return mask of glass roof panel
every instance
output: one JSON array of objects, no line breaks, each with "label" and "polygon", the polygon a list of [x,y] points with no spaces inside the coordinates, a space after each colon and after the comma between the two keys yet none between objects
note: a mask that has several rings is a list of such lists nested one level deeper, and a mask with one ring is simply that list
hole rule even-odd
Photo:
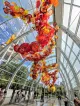
[{"label": "glass roof panel", "polygon": [[53,22],[53,15],[51,15],[49,19],[49,22]]},{"label": "glass roof panel", "polygon": [[71,52],[70,59],[69,59],[72,64],[73,64],[73,63],[76,58],[76,57],[73,52]]},{"label": "glass roof panel", "polygon": [[61,49],[64,51],[65,50],[65,46],[66,46],[64,41],[62,41]]},{"label": "glass roof panel", "polygon": [[62,54],[61,53],[61,58],[60,59],[62,63],[64,59],[64,58]]},{"label": "glass roof panel", "polygon": [[47,65],[51,64],[56,63],[56,57],[52,57],[54,58],[50,58],[45,60]]},{"label": "glass roof panel", "polygon": [[[3,10],[3,5],[4,7],[3,2],[3,0],[0,0],[0,23],[1,23],[11,18],[11,16],[6,15]],[[16,0],[16,1],[17,1],[18,0]],[[4,18],[4,19],[3,20],[3,18]]]},{"label": "glass roof panel", "polygon": [[65,58],[64,59],[64,66],[66,69],[67,62]]},{"label": "glass roof panel", "polygon": [[74,77],[72,71],[70,71],[69,74],[70,80]]},{"label": "glass roof panel", "polygon": [[[71,5],[64,4],[64,8],[63,21],[63,25],[66,27],[68,27],[69,16],[70,6]],[[68,0],[66,0],[66,1],[67,1]]]},{"label": "glass roof panel", "polygon": [[80,39],[80,25],[78,31],[77,35]]},{"label": "glass roof panel", "polygon": [[63,68],[61,64],[60,63],[60,67],[66,79],[69,89],[70,89],[70,84],[68,80],[67,76],[64,69]]},{"label": "glass roof panel", "polygon": [[71,3],[71,0],[64,0],[64,2],[69,3]]},{"label": "glass roof panel", "polygon": [[67,57],[69,57],[70,51],[70,49],[67,45],[66,47],[66,52],[65,52]]},{"label": "glass roof panel", "polygon": [[62,81],[62,79],[60,73],[58,73],[58,79],[55,84],[60,85]]},{"label": "glass roof panel", "polygon": [[[79,15],[80,9],[79,7],[73,6],[71,18],[71,22],[69,23],[72,23],[76,16]],[[74,15],[74,13],[75,13],[75,14]]]},{"label": "glass roof panel", "polygon": [[69,65],[67,65],[67,69],[66,70],[68,74],[71,70]]},{"label": "glass roof panel", "polygon": [[[4,43],[3,44],[9,39],[12,34],[13,34],[17,35],[18,31],[19,33],[20,31],[25,24],[23,20],[22,22],[22,20],[18,18],[14,18],[9,15],[8,15],[3,12],[3,6],[4,8],[3,3],[4,2],[1,2],[5,0],[1,0],[0,3],[1,7],[0,5],[0,44]],[[29,13],[32,14],[34,12],[35,8],[35,1],[37,0],[25,0],[27,1],[19,0],[7,0],[10,2],[14,2],[19,6],[24,8],[25,9],[29,10]],[[26,42],[30,43],[34,41],[36,41],[37,31],[33,30],[35,31],[28,33],[30,34],[26,34],[26,36],[22,38],[20,42],[18,43],[20,44],[24,42]],[[53,51],[46,59],[46,63],[47,65],[50,64],[56,63],[56,49],[53,49]],[[31,61],[27,61],[22,65],[27,67],[29,72],[30,72],[30,70],[32,63]],[[35,27],[31,24],[25,26],[27,27],[25,32],[27,31],[31,31],[29,30],[33,27]],[[48,22],[54,23],[53,22],[53,15],[51,15]],[[23,59],[22,58],[18,59],[19,58],[15,59],[18,63],[18,60],[20,64],[21,63]],[[22,32],[24,33],[23,30]],[[30,77],[29,78],[30,80]]]},{"label": "glass roof panel", "polygon": [[[4,0],[0,0],[0,44],[1,44],[7,41],[12,34],[15,34],[20,31],[20,30],[24,24],[25,23],[21,20],[16,18],[17,19],[12,18],[10,15],[6,15],[3,11],[3,3],[2,1]],[[17,3],[17,5],[18,5],[24,8],[25,9],[26,9],[30,10],[29,13],[33,13],[34,10],[32,10],[34,8],[35,10],[35,1],[37,0],[28,0],[24,2],[22,1],[24,0],[7,0],[11,2],[13,1]],[[71,20],[70,24],[72,24],[69,29],[73,32],[75,33],[76,28],[80,13],[79,16],[78,13],[80,12],[80,8],[73,6],[72,14],[71,16]],[[68,35],[67,35],[64,33],[62,33],[63,37],[62,35],[62,45],[61,49],[64,51],[65,51],[66,56],[69,56],[71,47],[72,47],[72,42],[73,42],[69,36],[67,42],[66,41]],[[70,9],[70,5],[66,4],[64,4],[64,11],[63,20],[63,24],[66,28],[68,27],[69,17]],[[25,41],[29,43],[30,43],[36,40],[37,33],[38,32],[34,31],[30,33],[24,37]],[[55,63],[56,61],[56,49],[53,49],[53,52],[55,52],[51,54],[46,58],[46,62],[47,66],[49,64]],[[79,51],[79,49],[74,43],[73,48],[73,53],[72,51],[69,59],[71,60],[69,61],[73,63],[76,57],[74,54],[75,53],[77,55]],[[80,68],[79,65],[80,65],[79,61],[76,61],[74,65],[74,66],[76,69],[78,73]],[[24,65],[28,67],[28,68],[30,72],[31,62],[29,61],[25,62]],[[63,62],[63,58],[64,58],[62,54],[61,55],[61,60],[63,63],[66,69],[67,62],[65,58]],[[71,75],[70,79],[74,78],[73,77],[72,71],[70,71],[70,70],[67,65],[67,72],[71,72],[69,74],[70,77]],[[74,0],[74,4],[79,5],[80,0]],[[28,31],[34,26],[32,25],[28,25],[27,30]],[[68,85],[69,83],[69,82],[65,73],[65,70],[62,68],[64,74],[67,80]],[[76,86],[76,83],[73,79],[72,82],[71,82],[73,86],[74,87]],[[53,15],[52,15],[49,20],[49,22],[53,22]],[[77,36],[80,38],[80,26],[78,32]],[[64,2],[69,3],[71,3],[71,0],[64,0]],[[76,15],[77,17],[75,21],[75,19]],[[67,43],[68,46],[66,46],[66,44]],[[75,84],[73,85],[73,81]],[[66,48],[65,50],[65,45],[66,47]],[[9,20],[10,19],[12,20]]]},{"label": "glass roof panel", "polygon": [[73,88],[75,88],[77,85],[75,79],[72,79],[71,82]]},{"label": "glass roof panel", "polygon": [[80,48],[74,43],[72,51],[74,52],[76,56],[77,56],[77,55],[80,50]]},{"label": "glass roof panel", "polygon": [[62,40],[66,42],[67,34],[63,32],[62,33]]},{"label": "glass roof panel", "polygon": [[61,58],[60,59],[63,64],[64,57],[61,53]]},{"label": "glass roof panel", "polygon": [[[20,5],[26,9],[29,10],[33,9],[32,8],[31,2],[30,0],[26,0],[26,2],[21,1],[23,0],[17,0],[20,1]],[[32,0],[33,3],[34,0]],[[34,3],[35,5],[35,2]]]},{"label": "glass roof panel", "polygon": [[74,67],[77,74],[80,70],[80,63],[77,59],[74,65]]},{"label": "glass roof panel", "polygon": [[[70,29],[74,34],[75,32],[78,21],[80,13],[80,8],[75,6],[73,6],[71,18],[70,27]],[[74,15],[74,13],[75,13],[75,14]]]},{"label": "glass roof panel", "polygon": [[31,63],[31,61],[26,61],[26,63],[25,61],[23,65],[28,67]]},{"label": "glass roof panel", "polygon": [[80,60],[80,54],[78,58],[79,58],[79,62]]},{"label": "glass roof panel", "polygon": [[78,76],[79,81],[80,83],[80,71],[77,76]]},{"label": "glass roof panel", "polygon": [[[77,22],[79,22],[80,12],[80,0],[64,0],[63,16],[63,21],[62,26],[63,24],[62,28],[63,26],[62,30],[63,28],[64,32],[62,32],[62,40],[61,45],[61,49],[63,50],[65,57],[67,56],[69,58],[67,58],[70,62],[72,64],[67,63],[67,67],[65,63],[66,58],[65,58],[63,62],[64,55],[63,57],[61,53],[61,57],[60,59],[62,63],[66,68],[67,72],[69,75],[69,77],[71,81],[72,86],[74,89],[77,85],[78,86],[76,82],[76,77],[74,76],[74,72],[72,71],[75,71],[78,77],[79,80],[80,76],[80,71],[79,73],[80,69],[80,60],[79,62],[80,58],[79,60],[80,54],[79,56],[80,48],[77,46],[76,41],[77,43],[77,38],[78,38],[79,41],[80,39],[79,40],[80,36],[80,25],[79,25],[80,23]],[[68,33],[66,38],[66,36],[63,36],[63,35],[67,35],[63,33],[65,32],[66,34],[66,32]],[[71,1],[74,1],[72,5],[71,7]],[[74,67],[74,70],[71,69],[71,67]],[[74,35],[74,38],[71,36]],[[70,24],[69,26],[67,25]],[[61,68],[61,63],[60,66]],[[68,78],[67,81],[68,83]],[[68,31],[69,29],[69,33]],[[78,33],[77,31],[78,29]],[[77,35],[77,37],[75,36]]]},{"label": "glass roof panel", "polygon": [[80,0],[74,0],[74,3],[72,4],[79,5],[80,7]]},{"label": "glass roof panel", "polygon": [[11,28],[12,29],[14,33],[18,32],[21,28],[22,27],[18,20],[19,19],[13,19],[7,22],[9,26],[9,28]]},{"label": "glass roof panel", "polygon": [[68,35],[67,45],[71,48],[73,41]]},{"label": "glass roof panel", "polygon": [[26,39],[28,39],[29,43],[34,42],[32,41],[36,41],[35,35],[36,37],[37,33],[35,30],[34,32],[30,33],[26,36]]}]

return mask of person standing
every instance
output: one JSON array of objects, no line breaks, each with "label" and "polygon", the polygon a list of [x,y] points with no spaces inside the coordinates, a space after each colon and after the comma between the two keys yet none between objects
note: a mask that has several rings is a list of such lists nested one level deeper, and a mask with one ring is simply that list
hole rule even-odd
[{"label": "person standing", "polygon": [[17,91],[15,98],[15,102],[14,100],[15,103],[19,102],[20,98],[20,91]]},{"label": "person standing", "polygon": [[1,106],[4,100],[4,89],[3,86],[0,90],[0,104]]},{"label": "person standing", "polygon": [[44,88],[42,88],[41,100],[41,102],[44,102]]},{"label": "person standing", "polygon": [[61,102],[62,98],[60,94],[58,96],[59,105],[61,106]]},{"label": "person standing", "polygon": [[13,100],[15,93],[16,89],[14,85],[13,88],[13,90],[11,98],[9,104],[11,104]]},{"label": "person standing", "polygon": [[68,106],[68,99],[66,95],[65,94],[64,101],[64,105],[67,106]]}]

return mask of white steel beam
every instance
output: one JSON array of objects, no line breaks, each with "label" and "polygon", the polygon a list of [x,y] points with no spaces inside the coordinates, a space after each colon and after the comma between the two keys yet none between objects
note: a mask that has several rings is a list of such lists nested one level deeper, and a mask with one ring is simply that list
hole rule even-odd
[{"label": "white steel beam", "polygon": [[73,40],[77,45],[80,49],[80,41],[76,35],[75,37],[75,34],[69,30],[64,26],[62,25],[60,28]]},{"label": "white steel beam", "polygon": [[74,76],[75,76],[76,84],[77,82],[77,87],[79,87],[80,89],[80,83],[78,79],[77,75],[74,69],[69,60],[63,51],[59,48],[60,52],[62,53],[69,65],[72,71]]}]

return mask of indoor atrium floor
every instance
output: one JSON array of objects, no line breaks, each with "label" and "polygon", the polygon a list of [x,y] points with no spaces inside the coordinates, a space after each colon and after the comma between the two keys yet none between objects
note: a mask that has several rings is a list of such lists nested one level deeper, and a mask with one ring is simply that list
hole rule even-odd
[{"label": "indoor atrium floor", "polygon": [[[56,99],[45,99],[44,102],[39,102],[41,101],[37,100],[33,103],[28,103],[28,105],[26,105],[26,103],[15,104],[13,105],[14,104],[10,105],[5,105],[8,106],[60,106],[58,100]],[[62,100],[61,106],[64,106],[64,104]]]}]

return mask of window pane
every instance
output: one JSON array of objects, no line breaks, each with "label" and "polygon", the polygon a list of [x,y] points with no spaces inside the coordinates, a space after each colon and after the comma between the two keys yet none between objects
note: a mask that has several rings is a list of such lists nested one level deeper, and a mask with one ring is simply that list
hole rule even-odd
[{"label": "window pane", "polygon": [[66,50],[66,56],[69,57],[70,51],[70,49],[67,45]]},{"label": "window pane", "polygon": [[63,73],[66,79],[67,79],[67,76],[64,70],[62,70]]},{"label": "window pane", "polygon": [[[67,77],[64,69],[63,68],[62,66],[61,69],[67,82],[69,88],[70,90],[70,84]],[[60,66],[61,66],[61,65],[60,64]]]},{"label": "window pane", "polygon": [[78,54],[79,50],[80,50],[78,46],[74,43],[73,49],[72,49],[76,56]]},{"label": "window pane", "polygon": [[74,78],[71,82],[73,88],[75,88],[77,85],[75,80]]},{"label": "window pane", "polygon": [[80,61],[80,54],[78,58]]},{"label": "window pane", "polygon": [[62,65],[60,63],[60,68],[62,71]]},{"label": "window pane", "polygon": [[[27,0],[26,2],[22,0],[17,0],[15,1],[20,1],[22,5],[22,7],[23,7],[28,10],[31,10],[32,9],[32,5],[31,6],[30,0]],[[35,0],[32,0],[32,4],[33,4],[33,1]],[[20,4],[19,2],[18,4]],[[10,1],[11,1],[12,0],[10,0]],[[34,3],[35,5],[35,2]],[[34,5],[33,6],[34,8]]]},{"label": "window pane", "polygon": [[72,71],[70,71],[69,76],[70,80],[74,77]]},{"label": "window pane", "polygon": [[80,25],[78,31],[77,35],[80,39]]},{"label": "window pane", "polygon": [[71,72],[70,71],[70,68],[68,64],[66,71],[67,69],[67,73]]},{"label": "window pane", "polygon": [[65,58],[64,59],[64,63],[63,64],[66,69],[67,62]]},{"label": "window pane", "polygon": [[61,67],[62,65],[61,69],[66,79],[67,79],[67,76],[64,69],[63,68],[62,64]]},{"label": "window pane", "polygon": [[74,0],[74,3],[75,5],[79,5],[80,7],[80,0]]},{"label": "window pane", "polygon": [[61,53],[61,61],[62,63],[64,58],[62,54]]},{"label": "window pane", "polygon": [[67,33],[62,32],[62,40],[66,42],[67,35],[65,34]]},{"label": "window pane", "polygon": [[68,27],[68,23],[69,19],[68,21],[69,17],[70,5],[64,4],[64,8],[63,21],[63,25],[67,27]]},{"label": "window pane", "polygon": [[80,71],[78,75],[77,75],[80,83]]},{"label": "window pane", "polygon": [[[72,15],[71,15],[71,22],[70,23],[71,26],[70,26],[70,29],[73,33],[75,33],[76,27],[77,26],[78,20],[79,19],[80,9],[79,7],[73,6]],[[75,13],[75,14],[74,13]],[[75,18],[76,18],[76,19]],[[74,21],[74,22],[73,22]],[[72,24],[72,25],[71,24]]]},{"label": "window pane", "polygon": [[73,40],[68,36],[67,45],[71,48]]},{"label": "window pane", "polygon": [[70,56],[70,59],[69,59],[73,65],[73,63],[76,57],[73,52],[72,52]]},{"label": "window pane", "polygon": [[71,0],[64,0],[64,2],[69,3],[71,3]]},{"label": "window pane", "polygon": [[69,89],[72,89],[70,87],[70,83],[67,77],[66,79]]},{"label": "window pane", "polygon": [[63,52],[65,48],[65,44],[63,40],[62,42],[62,48]]},{"label": "window pane", "polygon": [[80,64],[78,60],[77,59],[74,65],[74,67],[77,74],[80,70]]},{"label": "window pane", "polygon": [[53,22],[53,15],[51,15],[48,21],[49,22]]}]

